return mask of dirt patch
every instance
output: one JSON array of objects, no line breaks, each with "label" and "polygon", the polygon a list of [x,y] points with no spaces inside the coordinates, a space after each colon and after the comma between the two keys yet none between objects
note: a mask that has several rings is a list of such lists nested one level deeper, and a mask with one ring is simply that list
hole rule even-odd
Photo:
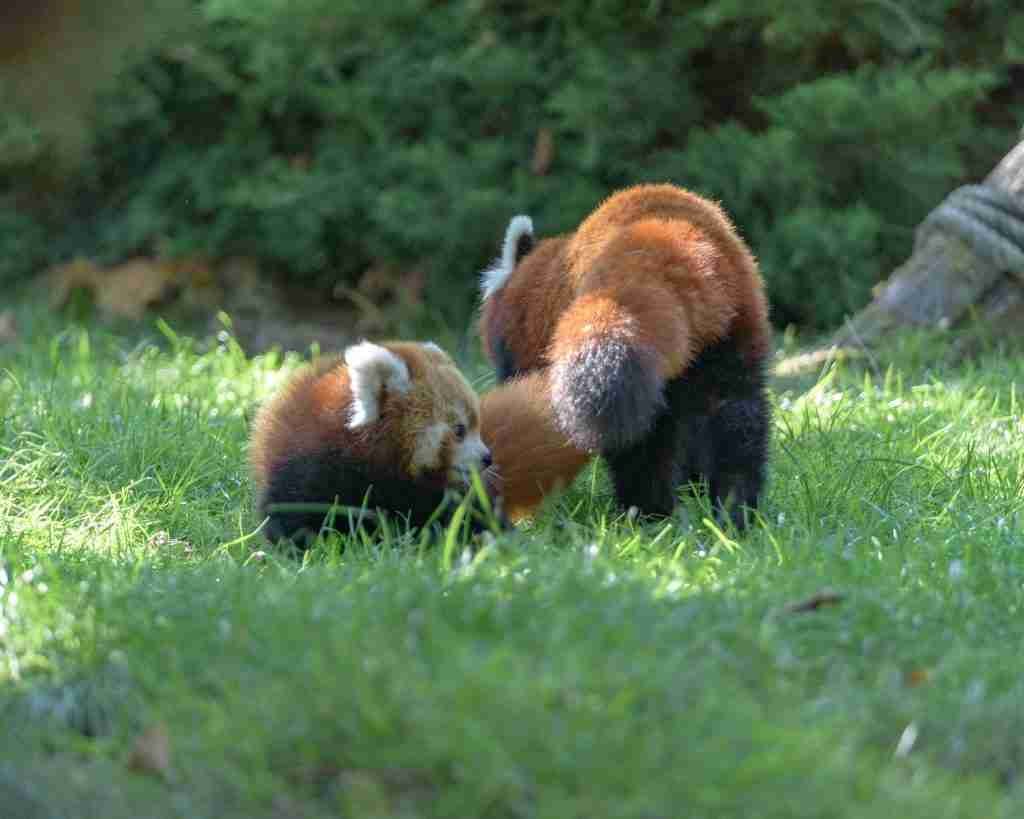
[{"label": "dirt patch", "polygon": [[372,322],[367,321],[364,312],[342,299],[335,298],[330,294],[292,286],[264,273],[253,263],[247,260],[238,259],[229,261],[218,267],[212,281],[205,287],[184,287],[181,297],[187,307],[207,314],[209,333],[215,333],[222,328],[218,313],[222,310],[231,317],[232,332],[241,346],[250,354],[257,354],[275,347],[285,350],[306,351],[316,342],[323,350],[337,350],[373,331]]}]

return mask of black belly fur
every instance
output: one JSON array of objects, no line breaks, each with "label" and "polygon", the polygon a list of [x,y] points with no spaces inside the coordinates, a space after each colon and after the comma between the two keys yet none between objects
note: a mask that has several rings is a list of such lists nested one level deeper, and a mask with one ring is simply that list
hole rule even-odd
[{"label": "black belly fur", "polygon": [[[316,454],[295,456],[275,467],[259,502],[259,512],[269,518],[264,532],[271,543],[285,537],[300,545],[319,534],[327,518],[332,504],[343,507],[334,511],[334,529],[341,532],[349,531],[349,521],[358,521],[369,529],[375,529],[376,513],[393,514],[405,519],[414,527],[422,527],[441,509],[438,521],[445,523],[456,505],[443,488],[434,483],[416,481],[392,472],[383,471],[336,450],[328,450]],[[291,504],[302,504],[320,508],[302,509],[283,508]],[[374,515],[360,517],[359,512],[365,505]]]}]

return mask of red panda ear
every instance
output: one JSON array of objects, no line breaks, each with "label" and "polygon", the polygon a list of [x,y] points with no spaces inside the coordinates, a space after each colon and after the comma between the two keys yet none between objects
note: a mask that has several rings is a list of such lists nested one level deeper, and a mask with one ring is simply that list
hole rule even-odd
[{"label": "red panda ear", "polygon": [[346,348],[344,357],[349,373],[353,399],[351,417],[348,427],[354,429],[376,421],[380,415],[380,403],[385,390],[403,394],[409,391],[411,381],[407,365],[399,356],[382,346],[367,341]]},{"label": "red panda ear", "polygon": [[501,257],[487,270],[481,275],[481,292],[484,300],[502,287],[521,259],[531,251],[535,244],[532,220],[527,215],[517,215],[509,223],[504,238]]},{"label": "red panda ear", "polygon": [[503,261],[512,269],[534,248],[535,244],[533,223],[529,216],[523,215],[518,215],[511,220],[506,232],[503,248]]}]

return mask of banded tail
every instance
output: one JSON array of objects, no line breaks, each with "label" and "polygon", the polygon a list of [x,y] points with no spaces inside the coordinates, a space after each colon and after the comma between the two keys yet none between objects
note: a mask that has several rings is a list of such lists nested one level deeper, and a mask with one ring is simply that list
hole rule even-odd
[{"label": "banded tail", "polygon": [[558,427],[575,447],[592,452],[614,452],[640,441],[651,429],[657,416],[666,407],[665,388],[666,380],[680,373],[693,356],[686,314],[678,297],[659,281],[620,284],[592,290],[577,297],[558,321],[548,355],[550,362],[550,398]]}]

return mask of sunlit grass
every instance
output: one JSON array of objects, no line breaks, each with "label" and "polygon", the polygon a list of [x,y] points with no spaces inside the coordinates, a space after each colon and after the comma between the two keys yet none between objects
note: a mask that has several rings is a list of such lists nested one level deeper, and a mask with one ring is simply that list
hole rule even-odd
[{"label": "sunlit grass", "polygon": [[[715,526],[706,503],[687,499],[673,521],[640,526],[614,509],[602,469],[589,470],[535,520],[473,552],[456,534],[432,545],[409,533],[325,543],[299,561],[269,549],[260,536],[244,460],[247,426],[257,405],[300,360],[296,355],[247,358],[229,336],[193,342],[160,325],[141,341],[94,328],[70,327],[28,305],[19,324],[32,330],[0,352],[0,805],[20,816],[489,816],[1016,817],[1024,806],[1020,777],[1024,748],[1024,531],[1024,433],[1018,407],[1024,364],[994,355],[956,367],[943,363],[941,339],[908,336],[904,351],[839,364],[806,389],[775,389],[776,423],[769,490],[757,524],[745,537]],[[167,739],[169,765],[139,765],[131,750],[147,730]],[[473,378],[487,382],[478,358],[463,361]]]}]

